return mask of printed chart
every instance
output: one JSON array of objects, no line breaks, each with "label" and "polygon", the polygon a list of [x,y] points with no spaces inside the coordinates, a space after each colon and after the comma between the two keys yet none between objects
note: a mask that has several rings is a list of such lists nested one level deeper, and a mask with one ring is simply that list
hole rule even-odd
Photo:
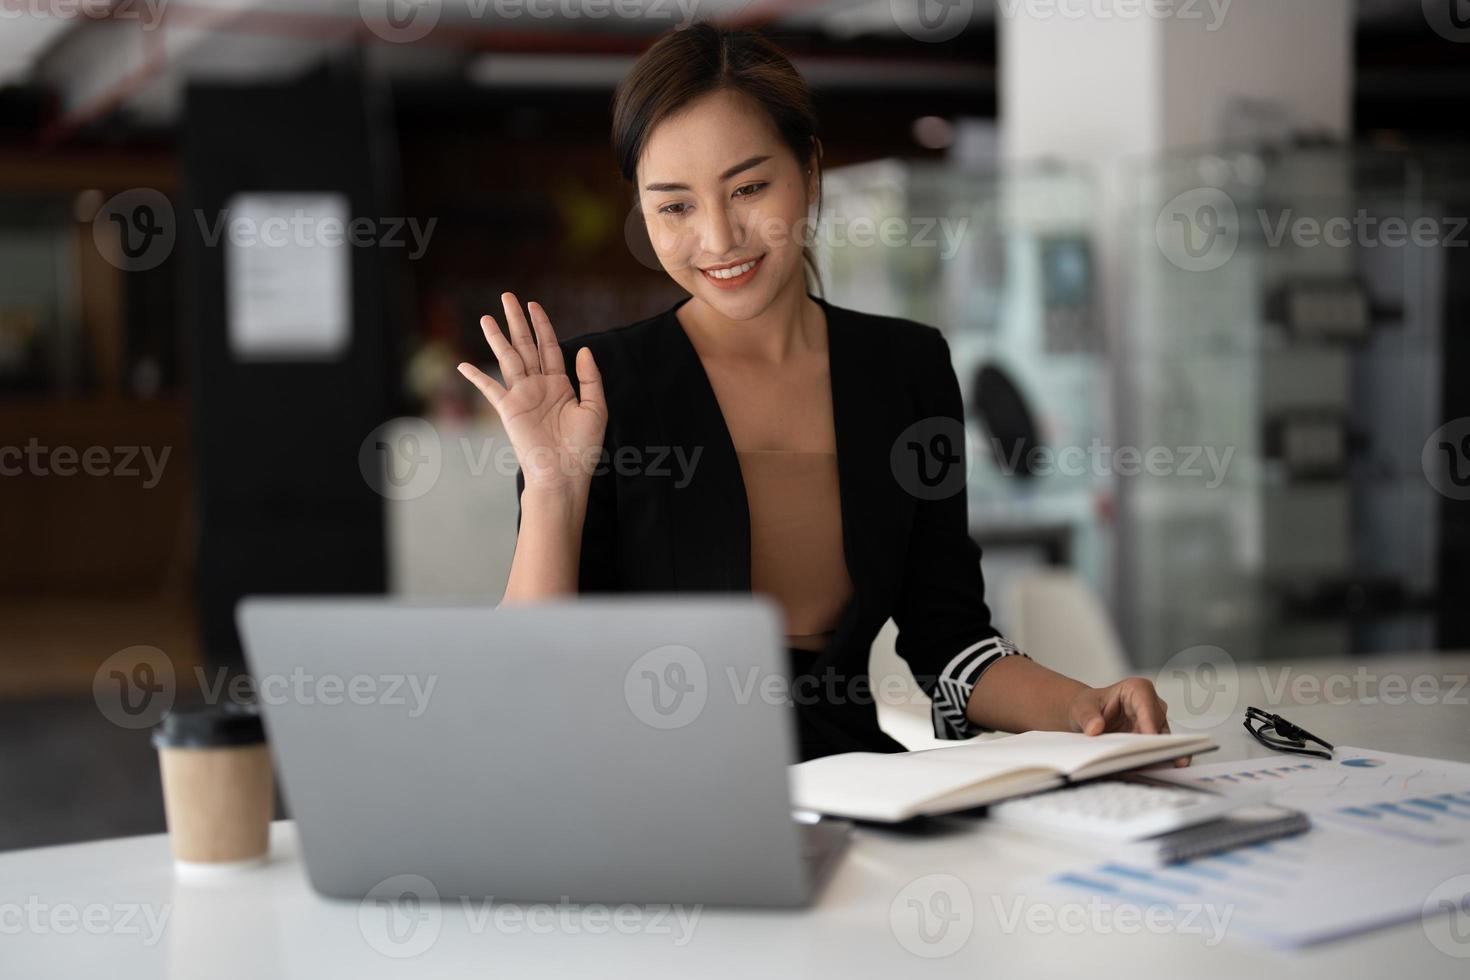
[{"label": "printed chart", "polygon": [[[1452,873],[1442,854],[1421,847],[1406,851],[1402,844],[1383,836],[1365,836],[1332,824],[1320,824],[1306,833],[1164,867],[1144,867],[1112,860],[1050,876],[1036,885],[1064,901],[1096,900],[1164,912],[1176,922],[1223,922],[1226,937],[1237,936],[1274,947],[1304,946],[1398,922],[1416,919],[1423,913],[1425,898],[1443,886]],[[1456,866],[1466,867],[1470,849],[1461,848]],[[1469,884],[1462,899],[1470,901]]]},{"label": "printed chart", "polygon": [[[1330,760],[1282,756],[1158,772],[1157,779],[1224,793],[1257,793],[1266,785],[1274,802],[1308,812],[1314,827],[1303,834],[1161,868],[1109,861],[1050,876],[1040,884],[1061,894],[1158,909],[1182,916],[1208,909],[1212,921],[1229,921],[1227,932],[1274,945],[1305,945],[1424,915],[1426,901],[1456,882],[1470,880],[1462,871],[1470,868],[1470,765],[1341,747]],[[1450,902],[1470,909],[1470,888]]]}]

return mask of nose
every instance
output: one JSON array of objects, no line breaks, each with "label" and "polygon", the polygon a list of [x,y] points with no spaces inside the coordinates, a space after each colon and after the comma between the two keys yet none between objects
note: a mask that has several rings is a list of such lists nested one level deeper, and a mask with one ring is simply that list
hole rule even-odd
[{"label": "nose", "polygon": [[740,230],[733,218],[733,209],[726,207],[706,209],[707,218],[702,229],[703,235],[702,247],[705,254],[711,256],[724,256],[730,254],[739,243]]}]

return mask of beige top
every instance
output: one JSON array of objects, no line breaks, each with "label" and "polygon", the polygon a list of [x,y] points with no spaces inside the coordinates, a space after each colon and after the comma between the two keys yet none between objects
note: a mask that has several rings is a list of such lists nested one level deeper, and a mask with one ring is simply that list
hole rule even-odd
[{"label": "beige top", "polygon": [[853,593],[844,558],[836,453],[769,450],[737,450],[750,511],[752,591],[770,594],[782,608],[786,617],[787,645],[816,651],[825,646]]},{"label": "beige top", "polygon": [[750,517],[752,590],[775,598],[785,615],[787,646],[819,651],[826,645],[854,591],[844,560],[841,508],[828,353],[821,349],[779,370],[743,368],[724,358],[700,357],[724,416],[741,469]]}]

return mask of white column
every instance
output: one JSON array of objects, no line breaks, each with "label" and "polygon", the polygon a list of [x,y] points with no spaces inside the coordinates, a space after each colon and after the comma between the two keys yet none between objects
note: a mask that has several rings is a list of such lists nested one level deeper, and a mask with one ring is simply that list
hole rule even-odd
[{"label": "white column", "polygon": [[[1097,178],[1094,223],[1096,310],[1110,357],[1110,397],[1103,439],[1116,447],[1138,432],[1130,416],[1139,383],[1122,352],[1122,325],[1151,314],[1135,306],[1135,260],[1139,230],[1139,176],[1147,161],[1164,154],[1295,131],[1345,138],[1351,130],[1353,0],[996,0],[1000,45],[1001,155],[1009,164],[1027,166],[1048,158],[1088,168]],[[1136,603],[1126,590],[1139,582],[1134,559],[1124,547],[1113,554],[1113,594],[1106,596],[1127,642],[1136,639]],[[1114,481],[1121,495],[1129,489]]]},{"label": "white column", "polygon": [[1243,99],[1276,103],[1297,126],[1345,136],[1351,122],[1353,0],[997,0],[1000,33],[1002,146],[1007,159],[1030,160],[1045,156],[1103,164],[1131,155],[1211,143],[1225,137],[1229,107]]}]

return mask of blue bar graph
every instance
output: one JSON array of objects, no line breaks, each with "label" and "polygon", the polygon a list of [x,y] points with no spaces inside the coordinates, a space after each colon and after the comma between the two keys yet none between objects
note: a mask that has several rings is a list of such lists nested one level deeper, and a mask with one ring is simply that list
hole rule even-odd
[{"label": "blue bar graph", "polygon": [[1470,792],[1446,793],[1337,807],[1327,815],[1352,828],[1428,846],[1446,846],[1470,842]]}]

